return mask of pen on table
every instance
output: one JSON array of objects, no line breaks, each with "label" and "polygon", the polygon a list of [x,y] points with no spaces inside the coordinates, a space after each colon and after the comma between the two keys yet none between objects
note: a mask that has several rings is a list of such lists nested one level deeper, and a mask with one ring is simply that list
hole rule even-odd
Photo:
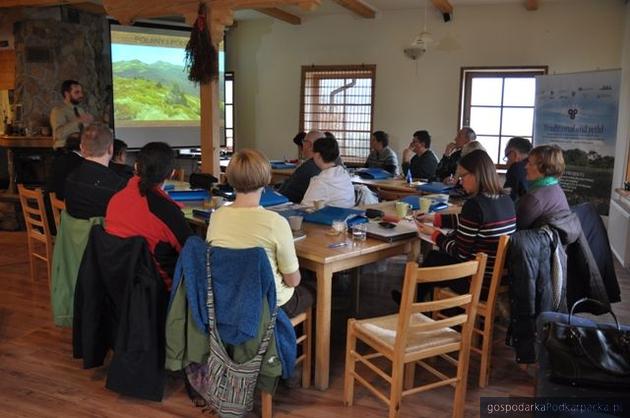
[{"label": "pen on table", "polygon": [[338,243],[333,243],[328,245],[328,248],[337,248],[346,246],[349,244],[346,242],[336,242]]}]

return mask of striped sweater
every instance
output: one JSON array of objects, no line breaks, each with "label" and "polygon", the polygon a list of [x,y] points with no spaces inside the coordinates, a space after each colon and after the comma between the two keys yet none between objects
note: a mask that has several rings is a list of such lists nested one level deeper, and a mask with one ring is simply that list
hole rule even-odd
[{"label": "striped sweater", "polygon": [[491,277],[495,261],[499,238],[503,235],[510,235],[516,231],[516,218],[514,204],[510,197],[504,194],[493,196],[481,194],[468,199],[465,203],[459,215],[447,214],[436,214],[434,221],[435,227],[449,228],[455,231],[451,234],[445,235],[436,230],[434,240],[441,250],[456,258],[464,261],[473,259],[478,251],[488,254],[485,276],[486,280]]}]

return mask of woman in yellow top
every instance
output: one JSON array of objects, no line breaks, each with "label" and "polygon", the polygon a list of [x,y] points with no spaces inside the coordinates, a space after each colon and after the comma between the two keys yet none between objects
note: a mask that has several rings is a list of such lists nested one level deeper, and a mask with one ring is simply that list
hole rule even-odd
[{"label": "woman in yellow top", "polygon": [[303,312],[313,304],[313,297],[310,291],[299,285],[301,278],[291,230],[287,220],[276,212],[267,210],[260,206],[260,200],[263,189],[271,182],[271,167],[268,160],[258,150],[244,149],[232,156],[226,171],[227,180],[236,192],[236,198],[232,205],[221,207],[211,217],[207,235],[208,242],[213,246],[237,249],[260,247],[266,251],[275,279],[277,304],[291,317]]}]

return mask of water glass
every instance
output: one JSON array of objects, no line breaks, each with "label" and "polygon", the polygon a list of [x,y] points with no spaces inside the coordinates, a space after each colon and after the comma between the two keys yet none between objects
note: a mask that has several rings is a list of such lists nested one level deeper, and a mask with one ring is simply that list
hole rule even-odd
[{"label": "water glass", "polygon": [[355,225],[352,229],[352,237],[354,241],[365,241],[367,237],[367,224],[357,224],[359,225]]}]

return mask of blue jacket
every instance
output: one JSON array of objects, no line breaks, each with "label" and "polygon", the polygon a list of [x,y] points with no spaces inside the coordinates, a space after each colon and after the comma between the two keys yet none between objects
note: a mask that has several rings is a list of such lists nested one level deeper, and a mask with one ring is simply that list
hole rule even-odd
[{"label": "blue jacket", "polygon": [[[263,296],[266,297],[271,312],[276,308],[276,298],[274,276],[266,254],[262,248],[232,249],[211,247],[211,271],[219,335],[224,343],[238,345],[257,336],[259,323],[261,319]],[[208,328],[206,253],[208,246],[201,238],[194,236],[188,239],[181,251],[173,279],[173,288],[177,288],[178,283],[184,273],[186,277],[187,296],[193,319],[198,327],[206,333]],[[274,331],[278,353],[282,364],[283,378],[292,376],[296,357],[296,335],[289,318],[283,310],[279,308]]]}]

